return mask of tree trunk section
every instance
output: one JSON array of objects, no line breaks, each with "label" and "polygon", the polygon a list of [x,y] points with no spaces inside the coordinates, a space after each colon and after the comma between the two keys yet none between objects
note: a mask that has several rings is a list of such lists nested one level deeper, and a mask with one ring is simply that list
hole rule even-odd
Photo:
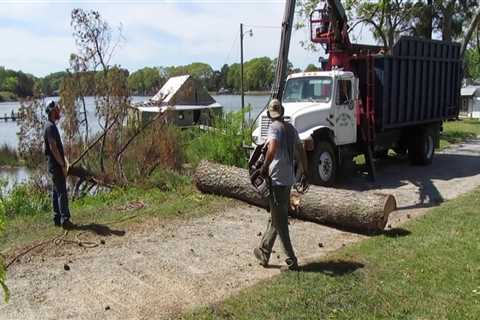
[{"label": "tree trunk section", "polygon": [[[370,192],[364,192],[312,186],[304,196],[292,191],[290,202],[290,215],[305,220],[328,225],[334,225],[344,229],[351,229],[364,232],[374,232],[383,230],[387,223],[389,214],[396,209],[396,200],[392,195]],[[264,208],[268,208],[268,201],[260,196],[251,185],[247,170],[204,161],[197,167],[194,176],[194,181],[196,186],[200,191],[234,198]]]}]

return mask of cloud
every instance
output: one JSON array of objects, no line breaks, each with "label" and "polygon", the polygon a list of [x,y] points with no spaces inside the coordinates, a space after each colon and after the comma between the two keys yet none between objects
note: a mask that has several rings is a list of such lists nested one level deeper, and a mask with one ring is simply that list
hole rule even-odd
[{"label": "cloud", "polygon": [[[280,38],[280,30],[285,1],[141,1],[137,2],[116,0],[95,2],[91,1],[22,2],[18,4],[10,3],[0,5],[0,20],[7,22],[0,24],[0,35],[2,42],[8,44],[5,50],[0,50],[0,65],[4,65],[8,68],[20,69],[41,76],[67,67],[69,54],[75,50],[70,23],[70,12],[75,7],[98,10],[113,28],[123,24],[123,33],[126,39],[112,61],[133,71],[144,66],[177,65],[198,61],[206,62],[218,69],[225,63],[231,64],[239,61],[239,23],[244,23],[253,29],[253,37],[246,37],[244,44],[246,60],[259,56],[277,57]],[[319,53],[310,53],[299,47],[298,42],[308,36],[308,30],[293,32],[290,59],[294,65],[302,67],[318,61]]]}]

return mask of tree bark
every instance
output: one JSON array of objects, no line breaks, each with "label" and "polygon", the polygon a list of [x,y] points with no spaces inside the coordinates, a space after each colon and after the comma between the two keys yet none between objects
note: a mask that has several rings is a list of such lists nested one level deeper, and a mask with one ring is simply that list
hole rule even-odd
[{"label": "tree bark", "polygon": [[468,30],[462,42],[462,46],[461,53],[462,57],[464,57],[474,32],[479,28],[480,22],[480,10],[478,10],[471,24],[470,25]]},{"label": "tree bark", "polygon": [[[311,186],[308,192],[303,195],[292,192],[290,203],[290,215],[302,219],[322,224],[337,226],[344,229],[351,229],[364,232],[374,232],[383,230],[387,223],[389,214],[396,209],[396,199],[391,195],[369,192],[364,192]],[[251,185],[247,170],[204,161],[197,167],[194,176],[194,181],[198,189],[203,192],[235,198],[256,206],[267,208],[269,202],[260,196]]]}]

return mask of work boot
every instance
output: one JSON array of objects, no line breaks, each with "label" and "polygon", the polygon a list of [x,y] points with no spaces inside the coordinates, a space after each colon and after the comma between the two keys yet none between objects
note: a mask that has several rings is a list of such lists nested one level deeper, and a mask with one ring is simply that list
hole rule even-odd
[{"label": "work boot", "polygon": [[257,260],[259,260],[261,266],[266,267],[268,264],[269,259],[269,255],[264,252],[261,248],[256,248],[253,250],[254,256],[255,256]]},{"label": "work boot", "polygon": [[57,227],[61,227],[62,225],[61,220],[60,222],[60,218],[54,217],[53,221],[55,226]]},{"label": "work boot", "polygon": [[72,230],[76,228],[76,225],[74,224],[69,220],[65,220],[62,224],[62,228],[65,230]]},{"label": "work boot", "polygon": [[298,262],[296,258],[289,258],[287,259],[286,260],[286,265],[282,266],[280,269],[281,272],[296,271],[300,271],[298,264]]}]

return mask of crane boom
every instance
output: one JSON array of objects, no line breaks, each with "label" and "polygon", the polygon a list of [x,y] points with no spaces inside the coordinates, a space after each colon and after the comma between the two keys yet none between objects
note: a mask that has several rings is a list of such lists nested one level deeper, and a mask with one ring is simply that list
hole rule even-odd
[{"label": "crane boom", "polygon": [[272,88],[272,97],[280,100],[282,99],[285,82],[288,70],[288,59],[291,36],[292,31],[296,0],[286,0],[284,16],[282,23],[282,28],[280,46],[279,53],[277,61],[275,77],[274,84]]}]

